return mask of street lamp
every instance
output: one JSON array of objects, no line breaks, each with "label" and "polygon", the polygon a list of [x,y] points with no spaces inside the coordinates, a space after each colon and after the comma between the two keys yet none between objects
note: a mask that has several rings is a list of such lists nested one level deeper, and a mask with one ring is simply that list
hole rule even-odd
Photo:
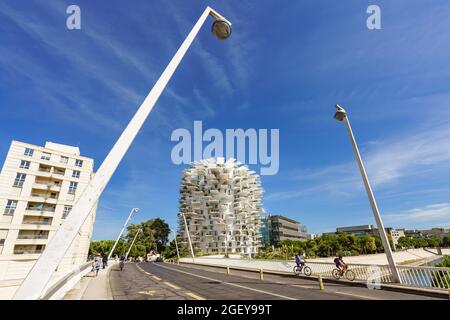
[{"label": "street lamp", "polygon": [[125,229],[133,214],[133,213],[137,213],[139,210],[139,208],[133,208],[130,212],[130,213],[121,230],[110,252],[108,256],[108,260],[110,259],[119,240]]},{"label": "street lamp", "polygon": [[339,121],[344,121],[347,128],[360,171],[365,187],[369,200],[378,229],[379,233],[387,258],[391,271],[395,281],[401,283],[401,279],[397,268],[395,262],[392,252],[380,214],[377,205],[372,189],[370,184],[363,164],[349,120],[345,109],[337,104],[336,107],[337,110],[334,116],[335,119]]},{"label": "street lamp", "polygon": [[138,229],[128,250],[125,256],[125,260],[126,262],[129,255],[129,253],[130,253],[135,241],[136,240],[139,233],[142,232],[142,229]]},{"label": "street lamp", "polygon": [[14,295],[13,300],[40,299],[54,272],[72,243],[84,222],[94,207],[107,184],[133,141],[180,63],[208,16],[212,16],[215,20],[212,31],[217,38],[226,39],[231,33],[231,23],[208,6],[204,11],[159,78],[103,162],[73,207],[71,213],[48,243],[45,249]]},{"label": "street lamp", "polygon": [[195,262],[195,256],[191,240],[187,223],[186,218],[184,213],[182,211],[182,215],[184,220],[185,227],[185,231],[187,234],[187,236],[189,244],[192,257],[193,262]]},{"label": "street lamp", "polygon": [[174,237],[176,249],[177,253],[178,261],[179,264],[180,258],[179,250],[177,240],[177,235],[172,229],[173,234],[174,232]]}]

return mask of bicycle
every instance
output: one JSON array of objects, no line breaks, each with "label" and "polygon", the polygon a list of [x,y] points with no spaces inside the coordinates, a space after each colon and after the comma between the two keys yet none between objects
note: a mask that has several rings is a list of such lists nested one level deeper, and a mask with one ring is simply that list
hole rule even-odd
[{"label": "bicycle", "polygon": [[293,271],[296,276],[298,276],[303,272],[304,275],[309,276],[313,273],[312,272],[311,268],[305,265],[301,266],[296,266],[298,265],[294,266]]},{"label": "bicycle", "polygon": [[120,261],[119,265],[120,269],[120,271],[122,271],[124,267],[124,261]]},{"label": "bicycle", "polygon": [[334,270],[333,268],[332,274],[335,279],[339,279],[344,276],[345,276],[346,279],[350,281],[354,281],[355,277],[355,273],[351,270],[350,269],[346,269],[345,272],[337,268],[335,268]]}]

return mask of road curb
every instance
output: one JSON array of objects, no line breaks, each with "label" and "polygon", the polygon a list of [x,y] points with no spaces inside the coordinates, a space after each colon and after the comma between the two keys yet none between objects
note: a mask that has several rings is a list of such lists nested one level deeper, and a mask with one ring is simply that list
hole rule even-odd
[{"label": "road curb", "polygon": [[[404,287],[400,285],[390,284],[381,284],[379,290],[382,290],[398,292],[438,298],[448,299],[449,295],[447,291],[439,291],[431,289],[418,288],[410,287]],[[260,272],[260,269],[243,268],[234,266],[214,265],[209,264],[188,262],[180,261],[180,264],[192,265],[196,265],[216,268],[225,269],[244,271],[251,272]],[[286,272],[269,270],[264,270],[264,274],[278,275],[291,278],[299,278],[313,281],[318,282],[318,276],[312,275],[308,277],[304,276],[298,276],[290,274]],[[367,283],[359,281],[353,281],[339,280],[328,278],[322,278],[323,282],[326,283],[342,284],[355,287],[367,287]]]}]

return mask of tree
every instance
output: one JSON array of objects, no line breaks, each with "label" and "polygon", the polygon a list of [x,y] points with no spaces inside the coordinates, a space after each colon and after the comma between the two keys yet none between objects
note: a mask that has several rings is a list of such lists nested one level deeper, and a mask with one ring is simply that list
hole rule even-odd
[{"label": "tree", "polygon": [[[115,240],[103,240],[99,241],[95,241],[91,242],[89,250],[89,254],[96,255],[108,255],[110,252],[115,242]],[[112,255],[113,256],[117,254],[119,256],[124,255],[126,251],[126,247],[125,242],[122,238],[118,242]]]},{"label": "tree", "polygon": [[151,250],[155,250],[160,253],[164,251],[168,241],[168,237],[170,233],[170,229],[168,224],[163,220],[159,218],[155,218],[138,224],[132,224],[127,227],[128,232],[126,236],[127,242],[131,244],[136,233],[139,229],[142,230],[136,239],[135,244],[137,246],[141,246],[146,249],[141,251],[145,251],[144,255]]},{"label": "tree", "polygon": [[442,240],[442,246],[446,247],[450,247],[450,236],[444,236]]}]

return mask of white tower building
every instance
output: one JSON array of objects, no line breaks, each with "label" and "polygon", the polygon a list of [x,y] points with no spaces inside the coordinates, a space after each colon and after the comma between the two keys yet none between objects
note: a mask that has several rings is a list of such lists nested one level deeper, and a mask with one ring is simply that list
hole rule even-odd
[{"label": "white tower building", "polygon": [[[70,213],[72,207],[93,175],[93,159],[80,156],[80,148],[48,142],[42,147],[21,142],[13,141],[9,150],[0,175],[0,299],[10,299],[44,249],[46,245]],[[59,279],[86,262],[95,218],[96,209],[94,208],[57,269],[49,286]]]},{"label": "white tower building", "polygon": [[179,233],[187,243],[187,236],[182,213],[186,218],[190,237],[194,248],[206,254],[249,254],[256,253],[261,245],[260,223],[261,215],[264,211],[262,207],[261,197],[263,192],[259,176],[254,172],[234,159],[230,159],[225,162],[223,158],[195,161],[188,169],[184,170],[180,190]]}]

